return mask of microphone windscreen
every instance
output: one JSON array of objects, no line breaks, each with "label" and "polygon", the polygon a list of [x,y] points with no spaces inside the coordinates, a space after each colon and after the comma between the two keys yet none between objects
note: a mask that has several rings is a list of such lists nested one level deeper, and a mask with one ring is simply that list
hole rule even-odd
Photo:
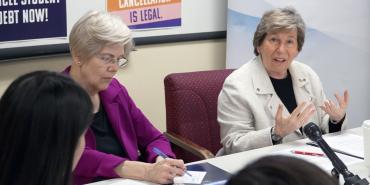
[{"label": "microphone windscreen", "polygon": [[309,123],[303,127],[303,131],[310,140],[315,141],[316,141],[322,138],[322,134],[320,128],[314,123],[311,122]]}]

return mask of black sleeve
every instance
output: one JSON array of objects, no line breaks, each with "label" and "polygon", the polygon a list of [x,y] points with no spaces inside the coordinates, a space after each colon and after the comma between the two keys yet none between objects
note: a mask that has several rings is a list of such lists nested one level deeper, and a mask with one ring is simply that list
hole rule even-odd
[{"label": "black sleeve", "polygon": [[337,123],[333,123],[330,119],[329,124],[329,133],[337,132],[341,130],[342,125],[346,116],[346,115]]}]

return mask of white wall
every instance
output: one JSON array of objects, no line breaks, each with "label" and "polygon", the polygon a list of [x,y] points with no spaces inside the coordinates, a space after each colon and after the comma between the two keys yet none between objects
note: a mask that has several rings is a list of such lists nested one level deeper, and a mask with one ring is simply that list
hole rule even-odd
[{"label": "white wall", "polygon": [[[158,129],[165,132],[165,112],[164,89],[163,80],[166,75],[170,73],[202,70],[221,69],[225,68],[225,56],[226,48],[224,38],[218,40],[214,40],[187,42],[140,46],[137,47],[137,51],[131,53],[130,59],[130,63],[126,68],[119,71],[116,76],[122,84],[127,87],[131,96],[139,107]],[[0,63],[0,94],[2,94],[11,82],[20,75],[31,71],[44,69],[49,70],[60,71],[70,64],[70,56],[51,56],[34,59],[24,59],[24,60]]]}]

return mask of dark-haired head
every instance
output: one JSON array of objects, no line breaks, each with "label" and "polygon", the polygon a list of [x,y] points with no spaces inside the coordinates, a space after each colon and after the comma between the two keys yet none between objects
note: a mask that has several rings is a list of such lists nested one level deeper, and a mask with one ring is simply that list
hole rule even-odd
[{"label": "dark-haired head", "polygon": [[[59,73],[43,71],[38,71],[26,74],[18,78],[10,85],[1,98],[0,105],[0,184],[25,185],[68,185],[71,181],[71,174],[74,164],[74,158],[75,152],[81,142],[84,144],[83,135],[92,119],[92,106],[90,98],[86,92],[70,78]],[[80,155],[76,155],[78,159]]]},{"label": "dark-haired head", "polygon": [[285,156],[268,156],[259,159],[251,164],[248,165],[235,175],[228,181],[227,185],[293,185],[339,185],[338,181],[334,178],[315,165],[301,159]]}]

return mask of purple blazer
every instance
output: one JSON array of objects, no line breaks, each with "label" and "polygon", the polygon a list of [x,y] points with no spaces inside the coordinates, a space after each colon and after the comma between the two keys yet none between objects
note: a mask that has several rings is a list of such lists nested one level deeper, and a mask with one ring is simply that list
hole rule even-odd
[{"label": "purple blazer", "polygon": [[[175,156],[171,149],[169,142],[161,132],[155,128],[135,104],[129,95],[125,87],[119,83],[117,79],[113,79],[106,90],[100,92],[99,95],[113,129],[120,143],[127,155],[124,158],[110,154],[107,154],[96,150],[95,137],[93,131],[89,128],[85,134],[86,146],[81,158],[74,172],[74,184],[85,184],[90,182],[96,177],[112,178],[119,177],[114,171],[114,168],[126,160],[136,161],[140,160],[144,162],[155,162],[157,155],[152,150],[153,147],[157,147],[170,157],[175,158]],[[69,67],[63,72],[68,74],[71,68]]]}]

